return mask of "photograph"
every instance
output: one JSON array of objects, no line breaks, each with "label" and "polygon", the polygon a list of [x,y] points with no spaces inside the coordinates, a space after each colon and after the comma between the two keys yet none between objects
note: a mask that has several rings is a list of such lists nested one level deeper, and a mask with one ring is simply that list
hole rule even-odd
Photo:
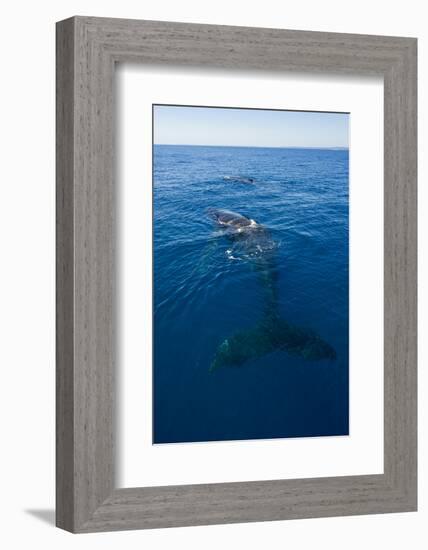
[{"label": "photograph", "polygon": [[341,113],[155,104],[153,110],[153,444],[331,436],[349,435],[349,113]]}]

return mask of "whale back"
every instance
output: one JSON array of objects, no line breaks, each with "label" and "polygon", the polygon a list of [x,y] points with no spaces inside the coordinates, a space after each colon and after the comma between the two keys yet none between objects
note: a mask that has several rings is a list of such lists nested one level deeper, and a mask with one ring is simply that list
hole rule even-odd
[{"label": "whale back", "polygon": [[237,228],[243,228],[251,226],[255,226],[256,222],[241,214],[231,211],[223,209],[218,209],[210,208],[207,212],[210,217],[219,225]]}]

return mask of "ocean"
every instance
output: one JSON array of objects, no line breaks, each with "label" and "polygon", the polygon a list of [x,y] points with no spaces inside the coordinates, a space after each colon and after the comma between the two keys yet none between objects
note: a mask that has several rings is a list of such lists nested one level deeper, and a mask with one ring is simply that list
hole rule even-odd
[{"label": "ocean", "polygon": [[[344,435],[349,433],[349,329],[348,252],[349,155],[347,149],[311,149],[153,145],[154,269],[153,444],[170,443]],[[229,365],[215,360],[222,348],[234,341],[236,333],[256,334],[272,303],[266,297],[274,284],[275,315],[283,320],[288,334],[312,334],[334,350],[334,357],[315,357],[299,347],[264,346],[265,354],[250,349],[247,359]],[[237,212],[260,225],[268,236],[255,247],[229,236],[209,215],[214,210]],[[254,344],[247,337],[249,349]]]}]

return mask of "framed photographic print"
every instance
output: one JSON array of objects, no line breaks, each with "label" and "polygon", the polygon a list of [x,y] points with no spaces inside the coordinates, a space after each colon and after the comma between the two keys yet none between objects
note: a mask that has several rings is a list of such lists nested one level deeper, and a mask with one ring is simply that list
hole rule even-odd
[{"label": "framed photographic print", "polygon": [[75,17],[57,24],[57,526],[73,532],[84,532],[406,511],[416,510],[416,39],[172,23]]}]

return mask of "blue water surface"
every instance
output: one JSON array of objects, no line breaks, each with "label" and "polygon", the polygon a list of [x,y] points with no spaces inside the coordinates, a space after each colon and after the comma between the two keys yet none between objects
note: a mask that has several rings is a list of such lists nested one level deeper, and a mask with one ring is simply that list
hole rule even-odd
[{"label": "blue water surface", "polygon": [[[154,279],[153,443],[159,443],[344,435],[348,433],[348,150],[155,145],[153,154],[154,194]],[[211,372],[210,367],[218,347],[228,336],[255,325],[262,316],[264,296],[259,280],[245,255],[234,255],[227,238],[219,232],[206,212],[207,208],[221,208],[241,213],[267,227],[276,245],[280,315],[291,324],[312,329],[336,350],[337,360],[309,361],[279,350],[237,367],[222,367]],[[254,185],[223,178],[236,175],[254,178]]]}]

